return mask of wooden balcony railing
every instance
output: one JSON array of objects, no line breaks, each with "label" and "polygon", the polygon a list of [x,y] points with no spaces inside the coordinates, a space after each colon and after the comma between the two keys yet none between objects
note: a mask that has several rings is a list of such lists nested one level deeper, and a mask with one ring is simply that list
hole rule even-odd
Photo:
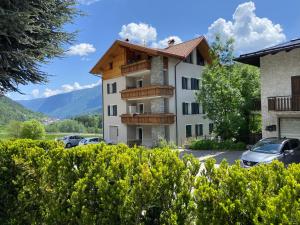
[{"label": "wooden balcony railing", "polygon": [[125,114],[121,115],[121,122],[126,124],[133,125],[166,125],[173,124],[175,121],[175,115],[170,113],[150,113],[148,114]]},{"label": "wooden balcony railing", "polygon": [[124,64],[121,68],[121,73],[124,75],[131,74],[129,73],[134,73],[139,71],[150,70],[151,68],[151,64],[150,60],[144,60],[140,61],[133,63],[125,65]]},{"label": "wooden balcony railing", "polygon": [[277,96],[275,97],[269,97],[268,100],[268,110],[271,111],[300,111],[300,96]]},{"label": "wooden balcony railing", "polygon": [[174,87],[170,86],[160,86],[156,85],[154,86],[150,86],[139,88],[131,88],[121,91],[121,98],[125,100],[130,99],[136,99],[154,97],[158,96],[158,97],[162,96],[163,97],[169,97],[173,96],[173,93]]}]

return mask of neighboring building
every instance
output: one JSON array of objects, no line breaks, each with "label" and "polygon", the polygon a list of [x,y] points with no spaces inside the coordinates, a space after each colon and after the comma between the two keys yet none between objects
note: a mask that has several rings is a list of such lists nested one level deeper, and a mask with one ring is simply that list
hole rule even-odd
[{"label": "neighboring building", "polygon": [[164,49],[157,49],[131,43],[127,41],[116,40],[112,45],[92,69],[90,73],[102,76],[103,105],[104,137],[105,141],[114,143],[141,144],[147,146],[154,146],[160,138],[182,145],[187,138],[196,137],[202,137],[209,134],[212,127],[208,119],[204,119],[204,113],[202,107],[197,103],[195,94],[199,87],[201,80],[201,75],[204,65],[210,62],[209,55],[209,47],[204,37],[200,37],[180,44],[175,45],[173,40],[169,42],[169,47]]},{"label": "neighboring building", "polygon": [[263,137],[283,137],[300,138],[300,39],[297,39],[281,44],[252,53],[241,55],[236,61],[260,67],[261,77],[261,96]]}]

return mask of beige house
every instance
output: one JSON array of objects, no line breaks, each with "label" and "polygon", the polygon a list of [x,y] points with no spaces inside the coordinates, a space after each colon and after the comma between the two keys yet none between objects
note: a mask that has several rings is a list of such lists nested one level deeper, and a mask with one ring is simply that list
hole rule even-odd
[{"label": "beige house", "polygon": [[198,137],[202,137],[209,134],[212,130],[213,125],[205,116],[202,107],[196,100],[195,93],[199,88],[203,66],[210,62],[209,55],[209,47],[204,37],[200,37],[180,44],[176,44],[171,40],[168,47],[164,49],[157,49],[131,43],[127,41],[116,40],[112,45],[92,69],[91,74],[102,76],[102,84],[103,98],[102,103],[104,127],[103,134],[105,141],[113,143],[139,144],[150,147],[156,144],[159,139],[164,139],[180,145],[184,144],[187,138]]},{"label": "beige house", "polygon": [[242,55],[236,60],[240,62],[260,67],[261,77],[261,96],[263,137],[277,137],[300,138],[300,39],[296,39],[276,46],[252,53]]}]

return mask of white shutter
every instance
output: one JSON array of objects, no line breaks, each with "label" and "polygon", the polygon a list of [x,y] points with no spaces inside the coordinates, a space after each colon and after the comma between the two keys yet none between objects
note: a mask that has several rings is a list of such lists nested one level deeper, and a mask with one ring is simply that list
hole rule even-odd
[{"label": "white shutter", "polygon": [[280,121],[280,136],[283,137],[292,138],[296,138],[300,139],[300,118],[281,118]]}]

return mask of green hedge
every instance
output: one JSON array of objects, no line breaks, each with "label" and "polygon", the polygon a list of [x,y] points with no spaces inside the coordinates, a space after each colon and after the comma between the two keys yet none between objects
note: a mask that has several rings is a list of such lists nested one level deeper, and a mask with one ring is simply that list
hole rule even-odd
[{"label": "green hedge", "polygon": [[197,150],[246,150],[246,144],[245,144],[242,142],[234,142],[230,140],[227,140],[219,142],[215,140],[193,140],[189,146],[190,149]]},{"label": "green hedge", "polygon": [[207,161],[204,170],[197,175],[200,166],[198,161],[190,156],[186,156],[181,160],[176,152],[166,149],[145,150],[141,148],[129,148],[125,145],[109,146],[104,143],[65,150],[61,145],[54,142],[47,142],[24,140],[0,142],[0,224],[89,224],[229,224],[300,224],[300,165],[292,165],[286,169],[281,163],[276,162],[270,165],[257,166],[249,170],[241,169],[238,163],[230,167],[223,161],[219,168],[214,168],[214,161]]}]

